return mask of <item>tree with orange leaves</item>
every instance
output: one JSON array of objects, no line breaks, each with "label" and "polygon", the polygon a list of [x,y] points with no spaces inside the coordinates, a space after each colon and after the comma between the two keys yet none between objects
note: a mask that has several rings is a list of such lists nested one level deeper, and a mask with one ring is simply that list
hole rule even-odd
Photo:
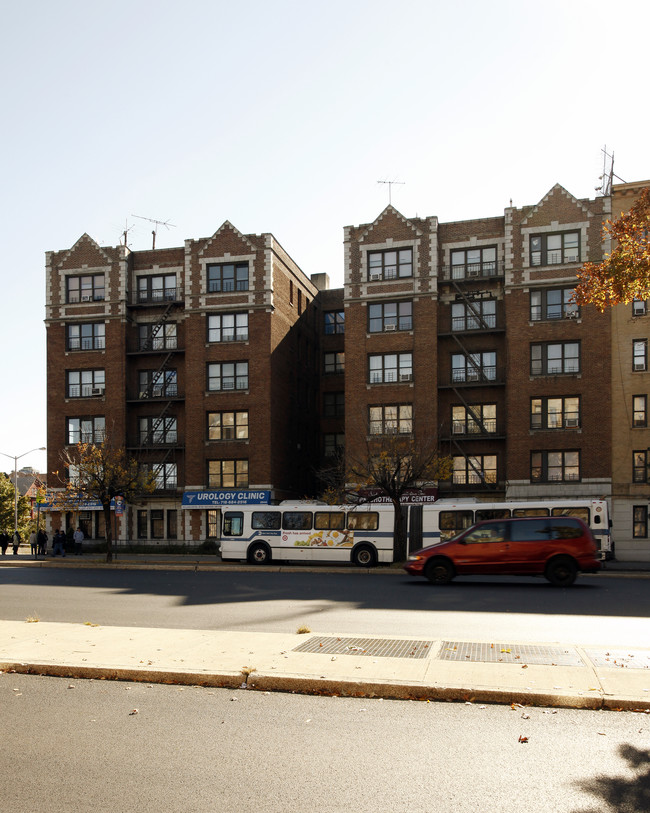
[{"label": "tree with orange leaves", "polygon": [[592,304],[602,313],[607,307],[628,303],[636,299],[650,299],[650,188],[645,188],[627,213],[622,213],[618,220],[606,222],[603,229],[603,239],[611,238],[613,249],[601,263],[587,262],[578,272],[579,283],[576,287],[574,297],[575,302],[580,305]]}]

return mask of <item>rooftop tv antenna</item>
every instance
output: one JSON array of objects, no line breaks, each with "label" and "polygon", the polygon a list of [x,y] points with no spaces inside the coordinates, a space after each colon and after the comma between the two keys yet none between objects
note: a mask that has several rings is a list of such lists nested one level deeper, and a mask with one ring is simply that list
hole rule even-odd
[{"label": "rooftop tv antenna", "polygon": [[603,154],[603,173],[599,177],[600,185],[595,187],[595,191],[599,192],[604,196],[610,196],[614,177],[623,183],[627,183],[624,180],[614,173],[614,152],[608,154],[606,146],[600,150]]},{"label": "rooftop tv antenna", "polygon": [[129,232],[135,227],[133,226],[129,226],[126,218],[124,228],[121,235],[122,239],[121,244],[128,248],[127,240]]},{"label": "rooftop tv antenna", "polygon": [[152,232],[152,249],[155,250],[155,246],[157,230],[159,226],[164,226],[168,229],[176,226],[168,221],[161,221],[141,216],[133,215],[132,216],[137,218],[142,219],[154,224],[155,226]]},{"label": "rooftop tv antenna", "polygon": [[394,180],[390,181],[385,180],[381,180],[377,183],[383,184],[387,184],[389,188],[389,206],[392,202],[391,197],[392,189],[392,185],[405,185],[405,182],[402,182]]}]

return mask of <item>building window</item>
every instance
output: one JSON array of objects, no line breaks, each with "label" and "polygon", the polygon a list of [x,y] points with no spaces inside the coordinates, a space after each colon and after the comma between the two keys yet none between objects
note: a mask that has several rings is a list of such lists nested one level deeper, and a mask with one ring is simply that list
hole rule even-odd
[{"label": "building window", "polygon": [[220,342],[243,341],[248,340],[248,313],[232,313],[226,314],[209,315],[208,319],[208,342]]},{"label": "building window", "polygon": [[369,379],[369,384],[403,382],[409,382],[413,380],[412,357],[412,353],[402,353],[394,354],[372,355],[368,356],[369,368]]},{"label": "building window", "polygon": [[451,322],[452,331],[461,331],[494,328],[496,327],[496,300],[481,300],[479,301],[464,303],[453,303],[451,311],[452,323]]},{"label": "building window", "polygon": [[497,459],[496,455],[479,455],[475,456],[453,456],[453,483],[457,485],[473,485],[497,482]]},{"label": "building window", "polygon": [[72,303],[96,301],[102,301],[105,297],[104,274],[96,274],[98,275],[68,276],[66,279],[66,299],[67,303]]},{"label": "building window", "polygon": [[345,322],[345,316],[344,311],[332,311],[324,313],[324,332],[326,335],[339,334],[344,334]]},{"label": "building window", "polygon": [[66,325],[66,349],[69,351],[86,350],[100,350],[105,348],[105,322],[97,323],[71,324]]},{"label": "building window", "polygon": [[138,346],[139,350],[172,350],[177,348],[177,324],[173,323],[153,324],[142,324],[138,326]]},{"label": "building window", "polygon": [[378,304],[371,304],[368,308],[368,332],[374,333],[411,330],[413,326],[412,313],[412,301],[404,301],[402,302],[390,302]]},{"label": "building window", "polygon": [[329,392],[323,394],[323,417],[336,418],[343,417],[345,412],[345,396],[344,392]]},{"label": "building window", "polygon": [[325,433],[323,441],[324,445],[323,451],[325,458],[337,457],[343,453],[345,446],[345,435],[342,433]]},{"label": "building window", "polygon": [[81,443],[94,444],[103,442],[105,437],[105,420],[104,416],[93,416],[95,417],[71,418],[67,418],[67,443],[70,445]]},{"label": "building window", "polygon": [[210,264],[207,266],[208,286],[208,293],[218,292],[247,291],[249,288],[249,267],[247,262],[240,263],[230,263]]},{"label": "building window", "polygon": [[177,371],[174,369],[160,371],[156,370],[139,370],[139,395],[140,399],[149,398],[176,397],[178,394]]},{"label": "building window", "polygon": [[98,370],[68,371],[66,374],[67,378],[66,389],[66,397],[71,398],[102,396],[105,392],[105,372],[102,368]]},{"label": "building window", "polygon": [[647,426],[647,395],[635,395],[633,398],[633,427],[643,427]]},{"label": "building window", "polygon": [[633,340],[633,371],[645,371],[647,368],[647,339]]},{"label": "building window", "polygon": [[343,373],[345,368],[345,354],[341,352],[339,353],[324,353],[324,373],[327,374]]},{"label": "building window", "polygon": [[530,344],[531,375],[542,375],[575,374],[580,372],[580,342],[566,342],[562,343],[552,343]]},{"label": "building window", "polygon": [[207,389],[212,392],[217,391],[247,390],[249,385],[248,370],[248,362],[226,362],[222,363],[211,363],[207,365]]},{"label": "building window", "polygon": [[633,474],[632,481],[635,483],[647,483],[648,461],[648,450],[639,450],[633,452]]},{"label": "building window", "polygon": [[177,488],[177,463],[141,463],[140,468],[141,472],[146,475],[153,473],[156,490],[169,490]]},{"label": "building window", "polygon": [[482,352],[484,353],[462,354],[452,354],[452,383],[458,383],[480,381],[496,381],[496,352]]},{"label": "building window", "polygon": [[635,297],[633,301],[633,316],[642,316],[646,315],[647,311],[647,301],[643,299],[637,298]]},{"label": "building window", "polygon": [[408,434],[412,433],[412,404],[403,404],[401,405],[391,405],[369,406],[369,434],[374,435],[399,434]]},{"label": "building window", "polygon": [[214,460],[208,461],[208,487],[213,488],[243,488],[248,486],[248,460],[240,459],[236,460]]},{"label": "building window", "polygon": [[648,538],[648,505],[642,505],[640,506],[633,506],[633,538]]},{"label": "building window", "polygon": [[466,406],[452,406],[452,434],[466,435],[473,434],[489,434],[496,433],[497,429],[496,414],[496,404],[477,404]]},{"label": "building window", "polygon": [[388,280],[400,278],[413,277],[413,271],[412,248],[378,251],[368,252],[368,280]]},{"label": "building window", "polygon": [[532,430],[547,429],[555,429],[578,428],[580,424],[580,397],[542,397],[531,399],[530,425]]},{"label": "building window", "polygon": [[138,539],[146,539],[148,536],[148,511],[144,509],[139,509],[137,512],[137,535]]},{"label": "building window", "polygon": [[551,234],[536,235],[530,237],[530,258],[531,266],[541,266],[579,262],[580,246],[580,236],[578,231]]},{"label": "building window", "polygon": [[474,277],[495,276],[497,268],[497,250],[495,246],[490,247],[455,250],[451,251],[451,273],[452,279],[463,279],[467,277]]},{"label": "building window", "polygon": [[565,288],[561,289],[547,289],[530,292],[530,321],[555,320],[566,318],[577,318],[580,314],[579,307],[571,301],[574,292],[574,288]]},{"label": "building window", "polygon": [[177,417],[141,417],[139,420],[139,441],[140,445],[149,445],[176,444],[178,439],[177,434]]},{"label": "building window", "polygon": [[249,436],[249,415],[248,411],[228,411],[224,412],[207,412],[208,426],[208,440],[218,441],[225,440],[247,440]]},{"label": "building window", "polygon": [[574,482],[580,480],[580,451],[536,451],[531,453],[531,482]]},{"label": "building window", "polygon": [[147,303],[169,301],[175,301],[177,298],[177,286],[175,273],[166,275],[141,276],[137,278],[138,292],[138,303]]},{"label": "building window", "polygon": [[178,535],[178,513],[176,509],[168,509],[167,512],[167,538],[171,540],[177,539]]},{"label": "building window", "polygon": [[152,509],[150,512],[150,539],[164,539],[164,509]]}]

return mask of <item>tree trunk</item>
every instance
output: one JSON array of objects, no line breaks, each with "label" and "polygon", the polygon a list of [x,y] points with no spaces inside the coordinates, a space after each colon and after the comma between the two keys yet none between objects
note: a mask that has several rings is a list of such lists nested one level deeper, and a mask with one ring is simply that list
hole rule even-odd
[{"label": "tree trunk", "polygon": [[407,535],[405,526],[403,520],[403,505],[398,501],[393,503],[394,507],[394,562],[402,562],[406,561],[407,555]]},{"label": "tree trunk", "polygon": [[110,500],[107,505],[105,502],[103,505],[103,509],[105,521],[106,554],[106,562],[111,564],[113,555],[112,548],[112,532],[111,515]]}]

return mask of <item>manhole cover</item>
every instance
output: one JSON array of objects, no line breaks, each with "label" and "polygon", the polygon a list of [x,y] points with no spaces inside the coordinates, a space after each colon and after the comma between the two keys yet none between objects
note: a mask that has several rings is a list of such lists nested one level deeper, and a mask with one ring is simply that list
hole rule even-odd
[{"label": "manhole cover", "polygon": [[584,666],[583,662],[575,649],[568,647],[560,647],[519,644],[456,642],[444,641],[442,645],[438,657],[443,660],[473,662],[548,665],[577,666]]},{"label": "manhole cover", "polygon": [[650,653],[642,651],[616,650],[599,650],[587,649],[584,651],[595,667],[604,668],[650,669]]},{"label": "manhole cover", "polygon": [[434,642],[425,641],[364,638],[313,637],[293,649],[294,652],[317,653],[331,655],[348,655],[382,657],[412,658],[419,659],[427,658],[430,654]]}]

